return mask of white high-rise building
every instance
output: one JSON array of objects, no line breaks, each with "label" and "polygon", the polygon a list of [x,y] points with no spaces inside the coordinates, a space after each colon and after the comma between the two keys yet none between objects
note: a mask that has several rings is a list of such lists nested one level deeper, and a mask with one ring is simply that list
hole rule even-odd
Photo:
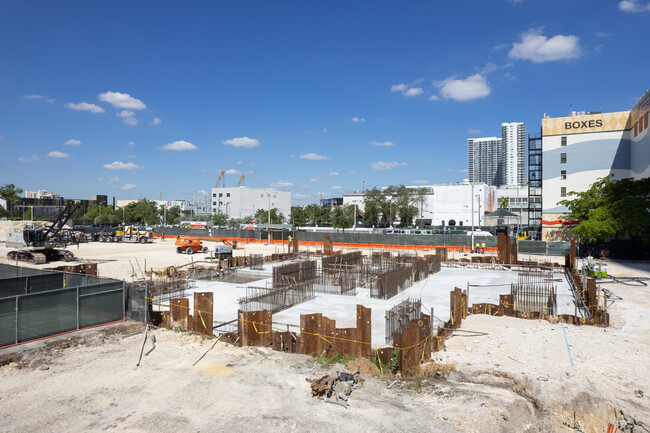
[{"label": "white high-rise building", "polygon": [[472,138],[468,139],[468,161],[469,181],[472,183],[483,183],[494,186],[499,186],[502,181],[502,139],[495,137],[487,137],[483,138]]},{"label": "white high-rise building", "polygon": [[502,123],[502,140],[503,160],[502,179],[501,184],[505,185],[518,186],[526,185],[526,134],[524,122],[512,122],[510,123]]}]

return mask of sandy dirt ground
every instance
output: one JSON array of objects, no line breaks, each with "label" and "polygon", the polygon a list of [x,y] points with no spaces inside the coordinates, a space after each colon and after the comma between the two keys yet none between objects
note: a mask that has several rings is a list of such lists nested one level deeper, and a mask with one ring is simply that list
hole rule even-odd
[{"label": "sandy dirt ground", "polygon": [[[602,284],[622,299],[610,306],[611,325],[608,329],[566,325],[504,317],[470,316],[448,341],[446,349],[435,355],[435,362],[423,365],[422,375],[414,379],[401,379],[389,390],[393,377],[375,375],[370,367],[364,365],[362,386],[350,395],[350,410],[312,398],[306,378],[317,378],[331,370],[346,370],[343,364],[323,367],[309,356],[285,354],[260,347],[239,348],[220,342],[194,367],[193,363],[212,346],[215,340],[163,329],[154,330],[156,349],[135,367],[143,338],[143,325],[127,322],[38,344],[32,343],[0,351],[0,431],[130,431],[137,432],[216,431],[246,432],[251,431],[395,432],[416,431],[463,432],[605,432],[609,421],[629,428],[618,431],[650,432],[650,287],[627,281]],[[100,275],[131,279],[130,259],[147,260],[147,268],[184,264],[192,258],[174,253],[173,240],[148,244],[85,244],[73,252],[84,261],[100,260]],[[650,264],[608,261],[610,274],[620,277],[635,276],[650,277]],[[276,246],[250,245],[239,254],[283,252]],[[0,258],[5,256],[4,244],[0,244]]]}]

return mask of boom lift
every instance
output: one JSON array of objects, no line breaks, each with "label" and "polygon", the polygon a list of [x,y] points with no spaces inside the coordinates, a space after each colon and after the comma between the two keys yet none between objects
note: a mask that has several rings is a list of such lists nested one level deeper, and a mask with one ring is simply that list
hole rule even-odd
[{"label": "boom lift", "polygon": [[71,202],[60,212],[55,221],[50,227],[38,229],[25,229],[23,232],[23,238],[24,244],[30,249],[14,250],[7,253],[7,257],[12,260],[16,260],[28,262],[36,264],[43,264],[50,261],[71,261],[75,260],[74,254],[66,249],[57,249],[61,247],[65,248],[68,244],[77,242],[75,235],[71,229],[64,229],[63,227],[68,221],[76,210],[81,208],[80,201],[76,200]]}]

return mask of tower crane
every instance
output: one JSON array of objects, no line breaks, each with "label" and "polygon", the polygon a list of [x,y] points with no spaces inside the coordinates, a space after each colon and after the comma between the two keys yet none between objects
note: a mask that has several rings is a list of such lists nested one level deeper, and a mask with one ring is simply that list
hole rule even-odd
[{"label": "tower crane", "polygon": [[218,188],[219,184],[221,181],[225,173],[225,170],[221,170],[217,180],[215,184],[214,188]]},{"label": "tower crane", "polygon": [[242,174],[239,179],[237,186],[238,187],[240,187],[245,176],[246,175]]}]

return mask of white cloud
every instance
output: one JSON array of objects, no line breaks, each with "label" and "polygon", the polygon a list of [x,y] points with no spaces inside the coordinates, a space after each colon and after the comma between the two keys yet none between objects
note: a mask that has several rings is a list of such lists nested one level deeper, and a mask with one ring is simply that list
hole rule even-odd
[{"label": "white cloud", "polygon": [[440,98],[436,95],[431,95],[429,98],[429,100],[434,101],[439,99]]},{"label": "white cloud", "polygon": [[650,11],[650,2],[644,5],[640,4],[638,0],[623,0],[618,3],[619,9],[625,12],[633,13],[637,12],[641,12]]},{"label": "white cloud", "polygon": [[136,143],[133,141],[129,141],[127,144],[127,146],[131,146],[129,147],[135,146]]},{"label": "white cloud", "polygon": [[111,104],[113,107],[118,108],[133,110],[140,110],[146,108],[146,105],[140,100],[129,95],[129,94],[117,92],[108,91],[98,95],[98,100]]},{"label": "white cloud", "polygon": [[160,147],[161,150],[182,151],[187,151],[194,150],[198,149],[198,147],[189,142],[182,140],[178,140],[180,141],[175,141],[164,145]]},{"label": "white cloud", "polygon": [[150,123],[150,125],[154,126],[157,125],[161,124],[161,119],[157,118],[154,118]]},{"label": "white cloud", "polygon": [[529,60],[535,63],[539,63],[576,58],[580,56],[581,52],[579,44],[579,37],[572,35],[558,35],[548,38],[542,34],[542,28],[534,28],[521,35],[521,41],[513,43],[513,47],[508,54],[509,57],[519,59]]},{"label": "white cloud", "polygon": [[281,187],[287,188],[296,186],[293,183],[280,180],[277,181],[277,182],[270,185],[271,187],[276,188],[283,188]]},{"label": "white cloud", "polygon": [[258,147],[261,143],[256,139],[252,139],[248,137],[244,136],[245,137],[237,137],[230,139],[221,141],[225,145],[231,145],[235,147],[239,147],[248,148]]},{"label": "white cloud", "polygon": [[415,180],[411,183],[418,185],[425,185],[431,183],[427,180]]},{"label": "white cloud", "polygon": [[435,83],[440,89],[441,95],[445,98],[460,101],[467,101],[485,97],[490,94],[491,90],[487,82],[486,78],[479,74],[475,74],[464,79],[458,79],[451,77],[441,82]]},{"label": "white cloud", "polygon": [[294,195],[293,193],[293,197],[297,199],[305,199],[310,197],[310,195],[306,194],[295,193]]},{"label": "white cloud", "polygon": [[57,158],[67,158],[71,157],[67,154],[59,151],[52,151],[47,154],[48,157]]},{"label": "white cloud", "polygon": [[365,118],[361,118],[357,116],[355,116],[351,118],[350,121],[354,123],[365,122],[366,120]]},{"label": "white cloud", "polygon": [[610,33],[604,32],[596,32],[595,35],[599,38],[604,38],[610,36]]},{"label": "white cloud", "polygon": [[343,188],[340,186],[332,186],[331,189],[334,190],[340,190]]},{"label": "white cloud", "polygon": [[339,172],[333,171],[335,172],[330,172],[329,175],[334,176],[338,176],[339,174]]},{"label": "white cloud", "polygon": [[406,84],[402,83],[398,84],[395,84],[391,86],[391,92],[401,92],[406,91],[408,87]]},{"label": "white cloud", "polygon": [[390,147],[395,145],[396,144],[390,141],[380,142],[373,140],[369,142],[369,144],[375,146]]},{"label": "white cloud", "polygon": [[229,169],[225,171],[226,176],[227,175],[240,175],[241,173],[241,171],[234,169]]},{"label": "white cloud", "polygon": [[73,103],[66,103],[65,106],[70,109],[78,111],[87,111],[93,113],[103,113],[106,111],[102,107],[92,104],[86,102],[82,102],[77,104]]},{"label": "white cloud", "polygon": [[505,49],[509,47],[509,44],[505,43],[501,43],[503,44],[499,44],[493,47],[494,50],[501,50]]},{"label": "white cloud", "polygon": [[102,182],[103,180],[103,178],[99,177],[101,178],[97,178],[97,181]]},{"label": "white cloud", "polygon": [[328,132],[327,128],[323,128],[322,133],[324,134],[328,133]]},{"label": "white cloud", "polygon": [[120,188],[123,191],[131,190],[136,188],[138,186],[134,184],[127,184],[129,183],[125,184]]},{"label": "white cloud", "polygon": [[47,97],[46,102],[51,103],[52,103],[56,102],[56,99],[50,98],[48,98]]},{"label": "white cloud", "polygon": [[24,99],[31,100],[43,99],[46,98],[42,95],[34,94],[26,94],[28,95],[24,95]]},{"label": "white cloud", "polygon": [[460,169],[459,171],[458,169],[458,173],[468,173],[468,169]]},{"label": "white cloud", "polygon": [[242,165],[243,163],[243,161],[237,161],[236,164],[238,165]]},{"label": "white cloud", "polygon": [[473,135],[480,134],[482,131],[479,129],[475,129],[471,127],[469,129],[468,127],[467,135]]},{"label": "white cloud", "polygon": [[445,171],[446,173],[450,173],[454,171],[453,169],[446,169]]},{"label": "white cloud", "polygon": [[317,177],[312,177],[311,179],[310,177],[310,182],[314,182],[313,183],[319,182],[319,178]]},{"label": "white cloud", "polygon": [[355,175],[358,173],[355,171],[348,171],[348,174],[351,175]]},{"label": "white cloud", "polygon": [[413,97],[419,95],[423,93],[423,89],[418,87],[413,87],[415,88],[411,88],[404,92],[402,93],[406,96],[409,97]]},{"label": "white cloud", "polygon": [[379,162],[375,162],[371,163],[372,168],[376,170],[389,170],[396,167],[401,166],[405,166],[408,164],[404,162],[389,162],[377,161]]},{"label": "white cloud", "polygon": [[326,156],[322,156],[315,153],[308,153],[306,154],[302,154],[298,157],[301,159],[314,160],[326,160],[330,158]]},{"label": "white cloud", "polygon": [[68,139],[64,144],[64,145],[69,146],[79,146],[83,143],[80,140],[76,139]]},{"label": "white cloud", "polygon": [[110,184],[119,182],[122,180],[118,177],[113,177],[108,180],[109,185]]},{"label": "white cloud", "polygon": [[142,169],[143,167],[137,165],[131,162],[125,163],[118,161],[113,161],[115,162],[109,164],[105,164],[102,166],[106,169],[115,170],[127,170]]},{"label": "white cloud", "polygon": [[138,123],[138,121],[134,116],[135,112],[127,110],[124,110],[116,114],[116,117],[121,118],[124,122],[125,123],[129,125],[134,126]]},{"label": "white cloud", "polygon": [[34,154],[30,157],[20,157],[18,158],[20,162],[30,163],[34,162],[34,163],[39,161],[41,159],[35,154]]}]

